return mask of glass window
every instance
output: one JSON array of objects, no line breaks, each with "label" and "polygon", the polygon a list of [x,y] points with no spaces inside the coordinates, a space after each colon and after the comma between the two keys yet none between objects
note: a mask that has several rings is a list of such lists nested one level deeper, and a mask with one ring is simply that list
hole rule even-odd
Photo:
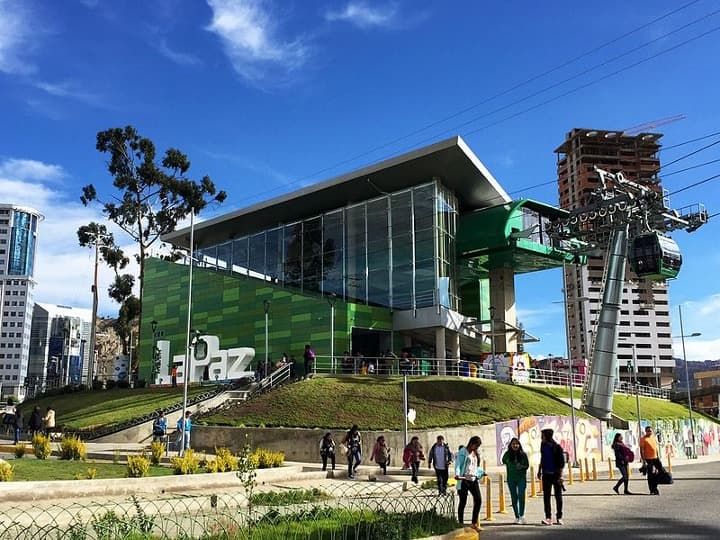
[{"label": "glass window", "polygon": [[303,226],[302,267],[303,275],[302,279],[303,285],[303,290],[314,291],[320,291],[320,284],[322,272],[322,221],[320,217],[304,220]]},{"label": "glass window", "polygon": [[349,298],[364,302],[366,298],[366,255],[365,232],[365,205],[359,205],[346,209],[345,247],[346,253],[346,293]]},{"label": "glass window", "polygon": [[249,257],[248,264],[249,270],[263,276],[265,275],[265,233],[264,232],[250,236],[249,243]]},{"label": "glass window", "polygon": [[282,277],[282,228],[269,229],[266,234],[266,273],[274,282],[278,282]]},{"label": "glass window", "polygon": [[302,275],[302,223],[298,222],[284,227],[284,252],[285,256],[284,267],[284,281],[286,285],[300,287]]},{"label": "glass window", "polygon": [[227,242],[218,246],[217,255],[217,267],[223,269],[227,269],[230,267],[232,256],[232,242]]},{"label": "glass window", "polygon": [[246,274],[248,266],[248,248],[249,240],[247,236],[239,239],[234,240],[233,244],[232,261],[232,270],[239,273]]},{"label": "glass window", "polygon": [[390,306],[389,265],[389,249],[388,198],[384,197],[367,203],[367,254],[368,276],[368,302],[386,306]]},{"label": "glass window", "polygon": [[343,210],[323,215],[323,278],[322,291],[326,293],[334,293],[342,298],[343,294],[344,258]]}]

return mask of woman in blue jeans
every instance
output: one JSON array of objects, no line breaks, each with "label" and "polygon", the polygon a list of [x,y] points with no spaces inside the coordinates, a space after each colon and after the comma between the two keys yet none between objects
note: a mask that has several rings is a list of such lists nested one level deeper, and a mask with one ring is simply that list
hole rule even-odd
[{"label": "woman in blue jeans", "polygon": [[475,530],[480,530],[479,519],[479,513],[482,501],[479,486],[479,481],[485,473],[480,466],[480,457],[478,451],[481,441],[480,436],[472,436],[467,445],[459,450],[455,462],[455,478],[457,481],[457,489],[459,493],[458,512],[458,521],[462,525],[464,521],[464,514],[469,492],[472,496],[473,502],[471,523],[470,527]]},{"label": "woman in blue jeans", "polygon": [[615,454],[615,460],[616,466],[621,473],[621,477],[612,489],[618,495],[620,486],[624,486],[624,494],[629,495],[633,494],[628,490],[629,477],[629,473],[628,469],[629,465],[630,457],[634,458],[634,454],[631,449],[624,444],[622,434],[618,432],[615,436],[611,447]]},{"label": "woman in blue jeans", "polygon": [[508,449],[504,454],[502,458],[502,462],[506,467],[507,482],[511,497],[512,505],[515,516],[515,524],[526,524],[525,516],[525,509],[526,474],[529,467],[529,460],[527,455],[523,450],[520,442],[517,437],[513,437],[508,445]]}]

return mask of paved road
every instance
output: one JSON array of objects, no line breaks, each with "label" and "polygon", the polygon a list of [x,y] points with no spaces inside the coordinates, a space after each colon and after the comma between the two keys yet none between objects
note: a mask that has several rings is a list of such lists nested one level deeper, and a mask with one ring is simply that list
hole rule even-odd
[{"label": "paved road", "polygon": [[[631,479],[630,490],[637,494],[630,496],[616,495],[610,490],[614,482],[606,479],[569,486],[564,499],[564,526],[546,526],[539,524],[543,514],[542,497],[530,499],[526,512],[528,524],[523,526],[511,524],[514,518],[511,507],[508,514],[495,514],[495,521],[482,523],[483,530],[480,536],[483,540],[522,538],[547,538],[549,534],[554,539],[577,539],[588,540],[618,538],[623,540],[672,539],[720,539],[720,462],[704,462],[675,468],[673,472],[675,483],[669,486],[660,486],[661,496],[649,496],[646,480],[635,473]],[[483,501],[482,519],[485,510]]]}]

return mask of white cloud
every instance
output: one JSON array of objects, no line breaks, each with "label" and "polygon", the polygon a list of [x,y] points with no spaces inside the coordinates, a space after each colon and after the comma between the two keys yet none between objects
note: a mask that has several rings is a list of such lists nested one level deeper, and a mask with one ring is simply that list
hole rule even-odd
[{"label": "white cloud", "polygon": [[290,41],[283,41],[277,37],[277,25],[263,0],[206,0],[213,13],[212,21],[207,29],[219,36],[223,43],[225,51],[237,73],[250,82],[262,81],[268,77],[270,70],[279,69],[287,74],[300,67],[307,58],[308,50],[300,38]]},{"label": "white cloud", "polygon": [[[7,159],[0,162],[0,201],[31,207],[39,211],[45,218],[39,225],[35,267],[35,277],[38,283],[34,293],[36,302],[67,305],[80,308],[91,308],[92,300],[90,288],[93,280],[94,262],[94,251],[79,246],[76,232],[79,227],[92,221],[104,223],[114,232],[117,240],[125,237],[114,226],[106,221],[97,208],[86,208],[79,202],[79,196],[71,199],[63,192],[53,188],[58,179],[69,176],[61,166],[33,160]],[[99,268],[100,314],[117,316],[118,305],[107,297],[106,290],[114,278],[113,271],[101,264]],[[131,265],[127,271],[137,275],[137,268],[132,256],[136,251],[135,245],[124,247],[126,254],[131,257]]]},{"label": "white cloud", "polygon": [[327,11],[324,18],[329,21],[342,21],[351,23],[361,28],[380,27],[387,27],[391,26],[396,22],[397,16],[397,6],[393,4],[381,7],[374,7],[362,1],[350,1],[344,8],[339,11]]},{"label": "white cloud", "polygon": [[44,81],[37,81],[32,84],[37,88],[55,97],[67,98],[76,100],[92,106],[101,106],[101,101],[99,96],[80,89],[76,84],[69,82],[52,83]]},{"label": "white cloud", "polygon": [[16,2],[12,0],[0,0],[0,72],[11,74],[24,74],[31,73],[35,70],[35,66],[23,59],[23,54],[27,52],[31,35],[31,31],[28,21],[29,17],[21,8],[21,2]]},{"label": "white cloud", "polygon": [[[720,330],[716,323],[720,315],[720,293],[715,293],[699,300],[682,303],[683,325],[684,336],[690,336],[694,333],[700,333],[700,336],[685,338],[685,349],[688,361],[720,359]],[[673,332],[673,351],[675,357],[683,358],[682,340],[677,338],[681,333],[677,309],[672,312],[673,320],[672,324]]]},{"label": "white cloud", "polygon": [[9,179],[36,180],[45,180],[50,181],[60,179],[66,175],[62,167],[58,165],[50,165],[39,161],[26,159],[8,159],[0,163],[0,177],[4,177]]},{"label": "white cloud", "polygon": [[162,55],[179,65],[186,66],[193,66],[198,65],[201,63],[199,58],[191,54],[174,51],[167,44],[166,40],[162,39],[157,45],[157,49]]}]

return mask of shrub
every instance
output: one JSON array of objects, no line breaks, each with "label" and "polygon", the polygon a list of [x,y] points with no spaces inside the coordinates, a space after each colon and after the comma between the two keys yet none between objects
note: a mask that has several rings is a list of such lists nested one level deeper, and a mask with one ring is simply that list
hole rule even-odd
[{"label": "shrub", "polygon": [[68,437],[67,436],[62,438],[60,445],[60,459],[67,460],[84,460],[87,455],[87,451],[85,443],[76,436]]},{"label": "shrub", "polygon": [[165,452],[165,445],[158,441],[153,441],[150,446],[150,460],[153,465],[159,465],[163,456]]},{"label": "shrub", "polygon": [[11,465],[4,460],[0,459],[0,482],[12,480],[13,474],[13,469]]},{"label": "shrub", "polygon": [[232,453],[227,447],[216,448],[215,449],[217,468],[218,472],[223,472],[238,471],[238,457],[232,454]]},{"label": "shrub", "polygon": [[52,449],[51,444],[49,438],[42,434],[37,433],[33,437],[31,443],[33,448],[33,452],[36,458],[43,460],[47,459],[51,455]]},{"label": "shrub", "polygon": [[264,449],[258,448],[248,457],[253,466],[257,468],[273,468],[283,466],[285,456],[283,452],[277,452]]},{"label": "shrub", "polygon": [[95,478],[97,473],[97,470],[98,469],[90,467],[92,468],[88,468],[87,471],[86,478],[89,479],[93,479]]},{"label": "shrub", "polygon": [[173,470],[175,475],[182,475],[193,474],[198,471],[200,464],[199,458],[195,456],[192,449],[187,449],[182,457],[173,457],[171,460]]},{"label": "shrub", "polygon": [[127,380],[122,380],[117,382],[117,387],[120,389],[129,389],[130,387],[130,382]]},{"label": "shrub", "polygon": [[150,466],[150,460],[143,455],[127,456],[127,477],[138,478],[147,476]]},{"label": "shrub", "polygon": [[25,454],[27,449],[25,443],[17,443],[14,448],[14,453],[15,457],[19,459],[23,457]]}]

